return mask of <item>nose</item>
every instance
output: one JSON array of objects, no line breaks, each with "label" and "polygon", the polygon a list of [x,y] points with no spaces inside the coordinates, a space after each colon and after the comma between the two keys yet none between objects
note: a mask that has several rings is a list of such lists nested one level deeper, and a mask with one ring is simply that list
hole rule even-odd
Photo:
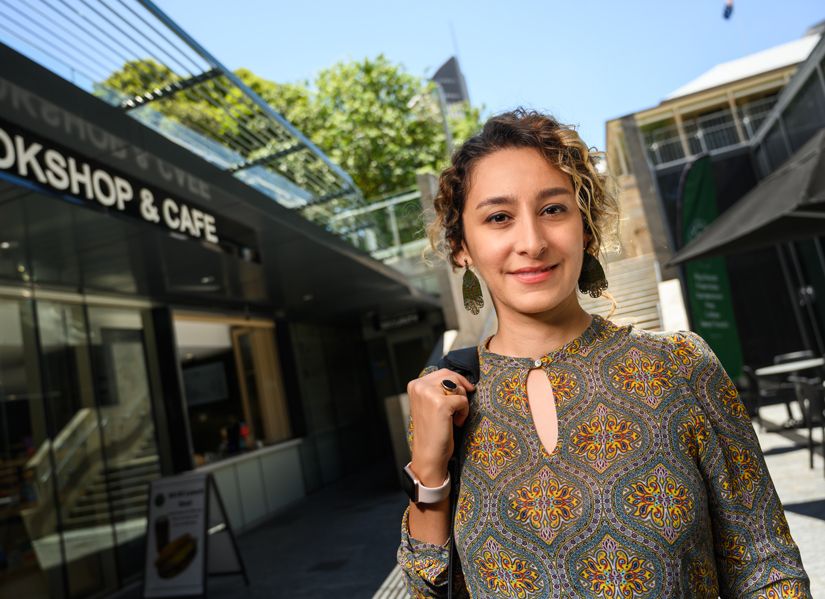
[{"label": "nose", "polygon": [[537,216],[531,215],[520,219],[520,226],[516,227],[515,232],[517,236],[516,245],[516,250],[519,254],[534,258],[540,257],[547,247],[547,243],[544,237],[544,232]]}]

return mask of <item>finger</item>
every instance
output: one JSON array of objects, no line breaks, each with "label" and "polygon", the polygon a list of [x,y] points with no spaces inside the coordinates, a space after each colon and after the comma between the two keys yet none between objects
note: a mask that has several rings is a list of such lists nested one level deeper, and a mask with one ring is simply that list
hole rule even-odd
[{"label": "finger", "polygon": [[444,400],[448,405],[451,410],[454,424],[458,426],[462,426],[466,420],[469,414],[469,403],[466,396],[453,395],[449,396],[445,396]]}]

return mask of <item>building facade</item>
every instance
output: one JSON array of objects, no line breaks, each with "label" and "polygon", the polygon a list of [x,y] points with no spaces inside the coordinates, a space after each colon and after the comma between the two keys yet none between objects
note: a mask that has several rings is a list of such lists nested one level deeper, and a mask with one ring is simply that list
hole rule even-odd
[{"label": "building facade", "polygon": [[[624,218],[620,234],[624,255],[653,253],[662,268],[662,279],[684,279],[680,268],[666,266],[673,254],[684,245],[681,228],[680,184],[688,167],[700,156],[710,156],[718,214],[723,212],[753,188],[770,171],[763,165],[767,151],[776,154],[778,126],[772,126],[780,101],[801,69],[810,62],[821,45],[823,24],[811,28],[802,38],[731,62],[720,64],[678,89],[654,107],[608,121],[606,126],[608,167],[620,187],[620,203]],[[797,298],[786,291],[789,267],[782,248],[770,248],[724,257],[724,263],[731,290],[731,300],[745,364],[757,366],[769,363],[775,354],[804,348],[808,343],[795,315]],[[774,131],[768,149],[764,149],[767,131]],[[807,128],[820,126],[814,117]],[[765,295],[766,286],[777,292]],[[816,116],[809,110],[806,119]],[[775,158],[771,168],[778,166]]]},{"label": "building facade", "polygon": [[347,241],[359,232],[338,233],[309,220],[307,212],[288,208],[288,200],[324,199],[311,206],[323,213],[343,192],[323,197],[310,178],[306,186],[257,171],[261,164],[220,167],[196,149],[211,143],[172,124],[134,119],[124,107],[97,97],[6,45],[0,47],[0,429],[0,595],[12,597],[94,597],[107,595],[142,579],[148,483],[158,477],[198,469],[213,472],[236,530],[247,530],[316,489],[391,453],[383,397],[402,392],[427,358],[444,326],[439,301]]}]

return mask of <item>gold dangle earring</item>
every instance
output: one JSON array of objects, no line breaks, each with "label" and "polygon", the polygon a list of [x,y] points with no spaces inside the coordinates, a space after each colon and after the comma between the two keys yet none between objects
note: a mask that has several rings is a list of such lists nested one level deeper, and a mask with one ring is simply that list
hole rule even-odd
[{"label": "gold dangle earring", "polygon": [[471,271],[467,260],[465,258],[464,262],[465,268],[465,272],[463,276],[462,289],[463,300],[465,309],[475,315],[479,314],[480,310],[484,305],[484,301],[480,282],[477,276]]}]

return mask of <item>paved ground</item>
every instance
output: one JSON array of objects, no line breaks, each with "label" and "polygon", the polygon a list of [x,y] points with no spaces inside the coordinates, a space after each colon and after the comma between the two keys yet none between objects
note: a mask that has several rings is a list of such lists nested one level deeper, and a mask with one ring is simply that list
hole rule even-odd
[{"label": "paved ground", "polygon": [[[785,511],[792,535],[800,549],[803,563],[811,580],[812,597],[825,597],[825,480],[821,445],[817,445],[813,471],[808,467],[809,455],[807,445],[807,429],[787,433],[758,433],[767,464]],[[787,417],[784,406],[779,405],[765,407],[761,412],[765,418],[776,423]],[[815,443],[821,443],[821,434],[815,434]]]},{"label": "paved ground", "polygon": [[399,540],[401,515],[406,504],[406,496],[399,489],[392,464],[386,463],[373,466],[315,494],[263,526],[240,536],[239,545],[247,567],[251,584],[246,590],[240,577],[214,578],[208,581],[208,595],[210,599],[225,599],[239,597],[254,599],[302,598],[370,598],[395,565],[395,553]]}]

